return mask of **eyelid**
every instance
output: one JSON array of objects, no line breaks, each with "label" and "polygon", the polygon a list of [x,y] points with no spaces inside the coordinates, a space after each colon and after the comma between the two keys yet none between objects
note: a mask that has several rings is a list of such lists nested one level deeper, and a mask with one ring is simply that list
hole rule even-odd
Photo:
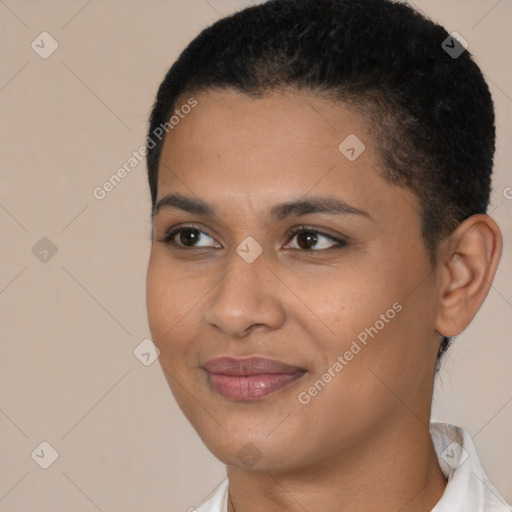
[{"label": "eyelid", "polygon": [[216,241],[214,236],[209,233],[205,228],[200,228],[196,225],[184,223],[174,226],[166,232],[162,238],[157,239],[157,241],[165,243],[179,249],[203,249],[214,248],[201,246],[195,247],[188,247],[177,243],[173,240],[179,232],[188,228],[197,230],[201,233],[206,235]]},{"label": "eyelid", "polygon": [[[348,239],[342,235],[336,236],[329,233],[324,229],[306,225],[301,225],[291,228],[287,233],[288,239],[291,239],[296,235],[303,232],[312,232],[322,236],[329,239],[337,244],[337,246],[326,248],[328,249],[314,250],[310,250],[302,249],[302,253],[303,252],[307,252],[311,253],[316,252],[324,252],[328,251],[332,249],[342,248],[348,245]],[[294,249],[297,250],[301,250],[301,249]]]}]

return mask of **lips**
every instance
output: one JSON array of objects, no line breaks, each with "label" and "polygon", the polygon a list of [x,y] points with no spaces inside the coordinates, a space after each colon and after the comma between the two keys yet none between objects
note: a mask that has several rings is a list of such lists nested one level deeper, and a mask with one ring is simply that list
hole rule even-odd
[{"label": "lips", "polygon": [[208,372],[229,375],[245,376],[261,374],[285,374],[294,373],[298,371],[304,371],[303,369],[291,366],[279,361],[262,357],[255,357],[244,359],[240,359],[229,357],[224,357],[213,359],[206,362],[203,366]]},{"label": "lips", "polygon": [[203,366],[207,373],[210,386],[215,391],[228,398],[236,400],[252,400],[262,398],[270,394],[288,387],[298,380],[306,373],[305,369],[288,365],[280,361],[262,357],[255,357],[243,359],[228,357],[222,357],[207,361]]}]

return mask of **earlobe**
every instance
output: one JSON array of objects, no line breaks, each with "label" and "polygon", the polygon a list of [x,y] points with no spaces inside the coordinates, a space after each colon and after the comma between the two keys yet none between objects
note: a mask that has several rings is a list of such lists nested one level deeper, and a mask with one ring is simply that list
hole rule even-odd
[{"label": "earlobe", "polygon": [[436,330],[443,335],[450,337],[460,334],[469,324],[478,311],[486,297],[492,284],[501,255],[502,247],[502,235],[495,221],[487,215],[479,214],[470,217],[463,221],[450,237],[446,245],[447,248],[440,261],[440,300],[436,322]]}]

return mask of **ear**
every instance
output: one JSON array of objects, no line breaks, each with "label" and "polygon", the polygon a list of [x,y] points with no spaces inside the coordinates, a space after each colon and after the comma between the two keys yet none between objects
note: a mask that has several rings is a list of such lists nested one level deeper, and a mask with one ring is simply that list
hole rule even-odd
[{"label": "ear", "polygon": [[470,217],[463,221],[447,240],[439,262],[440,301],[436,321],[436,329],[440,334],[449,337],[459,334],[468,326],[480,308],[490,289],[502,253],[502,236],[499,228],[495,221],[488,215],[478,214]]}]

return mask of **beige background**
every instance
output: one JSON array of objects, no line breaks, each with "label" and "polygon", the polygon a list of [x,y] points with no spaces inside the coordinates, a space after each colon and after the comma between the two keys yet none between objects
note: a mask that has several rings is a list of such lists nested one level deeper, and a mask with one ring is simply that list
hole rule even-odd
[{"label": "beige background", "polygon": [[[206,450],[175,404],[157,362],[146,367],[132,353],[149,334],[145,308],[145,273],[150,245],[150,201],[143,161],[101,201],[92,195],[144,142],[148,114],[159,82],[183,47],[203,28],[220,17],[248,4],[237,0],[66,1],[0,0],[0,133],[1,155],[0,218],[1,240],[0,291],[0,508],[2,512],[184,511],[200,502],[224,478],[224,466]],[[434,419],[464,426],[474,437],[483,465],[497,488],[512,502],[512,345],[512,201],[503,194],[511,186],[512,88],[511,2],[504,0],[417,0],[416,5],[428,15],[464,37],[488,79],[496,103],[498,140],[492,211],[504,234],[505,252],[495,281],[486,303],[469,329],[458,338],[442,368],[435,399]],[[52,55],[44,60],[30,46],[43,30],[49,33],[60,45]],[[57,253],[42,263],[31,249],[44,236],[57,246]],[[35,463],[49,458],[49,450],[32,452],[45,440],[60,454],[47,470]],[[51,48],[47,38],[43,50]]]}]

